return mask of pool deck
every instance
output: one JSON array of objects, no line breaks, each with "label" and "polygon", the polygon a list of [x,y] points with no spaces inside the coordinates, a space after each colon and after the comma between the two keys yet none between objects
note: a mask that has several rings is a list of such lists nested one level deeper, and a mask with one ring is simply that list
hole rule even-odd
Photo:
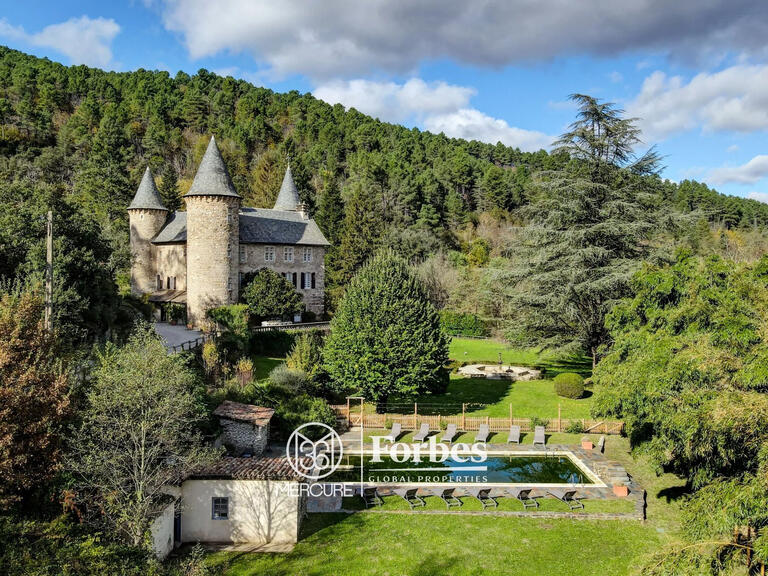
[{"label": "pool deck", "polygon": [[[479,514],[518,515],[541,517],[570,517],[610,519],[626,519],[645,520],[645,491],[619,462],[609,460],[595,448],[591,450],[585,449],[578,445],[547,444],[545,448],[528,444],[487,443],[486,447],[489,454],[496,453],[540,455],[546,453],[557,455],[568,454],[581,467],[586,469],[599,480],[599,484],[577,486],[577,498],[589,500],[613,500],[624,499],[634,502],[634,509],[632,513],[619,514],[601,513],[595,514],[556,512],[496,512],[484,511]],[[355,428],[342,435],[345,453],[355,453],[366,452],[373,447],[370,443],[361,444],[359,428]],[[549,486],[532,484],[532,497],[545,497]],[[626,486],[629,490],[628,496],[622,498],[615,496],[613,486]],[[434,485],[415,485],[427,494]],[[466,512],[419,511],[414,513],[468,513]],[[381,486],[382,495],[391,493],[391,487]],[[462,485],[455,485],[461,491]]]}]

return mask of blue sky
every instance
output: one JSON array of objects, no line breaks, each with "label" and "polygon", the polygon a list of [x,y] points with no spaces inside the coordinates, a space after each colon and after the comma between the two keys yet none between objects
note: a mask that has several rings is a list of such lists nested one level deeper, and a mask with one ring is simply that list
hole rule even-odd
[{"label": "blue sky", "polygon": [[310,91],[320,98],[350,106],[385,120],[468,138],[509,144],[529,151],[544,147],[572,121],[575,112],[567,100],[568,93],[582,92],[615,102],[639,119],[647,144],[654,144],[665,157],[665,178],[703,180],[723,192],[768,201],[768,152],[765,145],[768,117],[768,3],[746,0],[635,0],[631,3],[612,0],[473,0],[355,0],[280,0],[152,0],[120,2],[6,1],[0,20],[0,43],[68,64],[80,63],[123,71],[139,68],[194,72],[203,67],[282,91]]}]

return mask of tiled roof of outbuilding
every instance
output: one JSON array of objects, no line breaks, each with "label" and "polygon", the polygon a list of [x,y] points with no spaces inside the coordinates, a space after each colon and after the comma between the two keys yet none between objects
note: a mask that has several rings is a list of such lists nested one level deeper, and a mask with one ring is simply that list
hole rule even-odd
[{"label": "tiled roof of outbuilding", "polygon": [[264,426],[268,424],[275,411],[271,408],[241,403],[226,400],[214,410],[213,414],[217,416],[239,421],[249,422],[259,426]]},{"label": "tiled roof of outbuilding", "polygon": [[[298,474],[290,464],[287,458],[283,457],[253,457],[249,458],[235,457],[224,457],[212,465],[197,470],[188,475],[187,479],[223,479],[246,480],[282,480],[307,481],[304,477]],[[307,467],[310,460],[307,458]]]}]

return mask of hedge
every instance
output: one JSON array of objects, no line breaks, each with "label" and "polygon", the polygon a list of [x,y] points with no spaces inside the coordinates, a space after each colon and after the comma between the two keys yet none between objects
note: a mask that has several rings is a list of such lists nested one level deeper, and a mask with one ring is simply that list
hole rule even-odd
[{"label": "hedge", "polygon": [[457,312],[449,310],[443,310],[440,312],[441,322],[446,333],[456,336],[484,337],[490,335],[490,330],[486,322],[482,319],[474,314]]}]

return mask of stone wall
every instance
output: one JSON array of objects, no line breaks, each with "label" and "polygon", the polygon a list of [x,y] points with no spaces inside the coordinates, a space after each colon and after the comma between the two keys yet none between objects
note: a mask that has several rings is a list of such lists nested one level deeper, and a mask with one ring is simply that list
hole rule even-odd
[{"label": "stone wall", "polygon": [[164,288],[167,288],[167,279],[171,277],[171,288],[173,288],[173,278],[176,278],[175,290],[186,290],[186,273],[187,269],[186,258],[186,245],[182,243],[176,244],[160,244],[154,246],[155,256],[156,274],[160,276]]},{"label": "stone wall", "polygon": [[267,446],[269,437],[269,425],[263,426],[256,426],[252,423],[236,421],[225,418],[221,418],[220,423],[223,429],[222,441],[231,455],[240,456],[247,453],[254,457],[260,456]]},{"label": "stone wall", "polygon": [[186,198],[187,216],[187,297],[188,322],[199,327],[205,320],[205,313],[208,309],[223,305],[236,303],[238,298],[239,267],[238,263],[240,198],[217,196],[192,196]]},{"label": "stone wall", "polygon": [[[303,250],[306,246],[296,245],[281,245],[247,244],[243,245],[245,252],[245,261],[240,257],[240,271],[242,275],[264,268],[268,268],[280,274],[291,273],[297,273],[297,292],[302,293],[307,310],[319,315],[324,312],[324,282],[325,268],[324,264],[325,246],[311,246],[312,254],[311,262],[303,262]],[[301,276],[302,272],[308,274],[315,273],[315,288],[301,288]],[[275,258],[272,262],[265,261],[265,250],[266,246],[273,246]],[[293,248],[293,261],[286,261],[285,254],[285,248]]]},{"label": "stone wall", "polygon": [[129,214],[131,261],[131,293],[138,296],[145,294],[156,291],[155,250],[151,241],[165,224],[168,212],[164,210],[130,209]]}]

